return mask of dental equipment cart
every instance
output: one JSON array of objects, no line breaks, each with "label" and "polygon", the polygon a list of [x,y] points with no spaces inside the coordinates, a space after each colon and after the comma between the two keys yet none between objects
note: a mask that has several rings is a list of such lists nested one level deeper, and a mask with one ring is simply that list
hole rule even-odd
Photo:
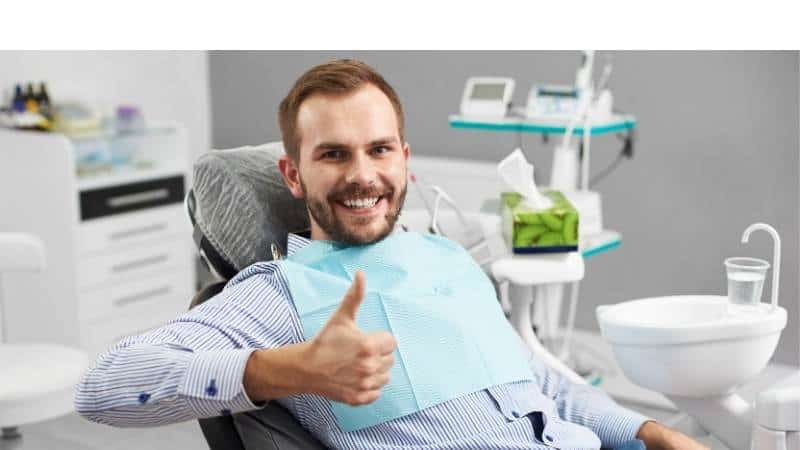
[{"label": "dental equipment cart", "polygon": [[[509,282],[508,295],[511,305],[510,320],[530,348],[552,366],[576,382],[585,381],[557,357],[566,358],[579,289],[579,282],[584,276],[583,259],[612,249],[620,245],[621,237],[618,232],[602,229],[602,216],[598,194],[595,205],[591,210],[592,217],[580,218],[592,223],[593,232],[589,234],[581,233],[580,253],[527,256],[517,255],[495,261],[491,268],[493,277],[500,282]],[[568,133],[583,137],[584,150],[581,155],[580,166],[581,190],[575,192],[588,192],[589,137],[617,133],[627,133],[627,138],[632,143],[632,135],[637,123],[635,117],[628,115],[613,115],[605,120],[589,123],[585,121],[577,123],[570,131],[570,120],[553,118],[499,117],[494,118],[451,115],[448,120],[452,129],[556,135]],[[563,337],[559,354],[556,358],[541,345],[540,338],[547,340],[557,337],[561,302],[566,283],[571,284],[567,335]],[[538,336],[532,331],[535,324]],[[595,383],[600,380],[588,380]],[[572,176],[575,181],[579,178]]]},{"label": "dental equipment cart", "polygon": [[158,326],[184,312],[195,286],[195,265],[190,237],[192,232],[184,218],[183,201],[190,170],[186,130],[177,124],[165,124],[128,132],[100,131],[95,134],[70,137],[61,134],[0,130],[0,231],[29,232],[42,238],[48,257],[48,266],[33,283],[31,278],[18,276],[4,284],[6,303],[6,335],[9,342],[40,341],[58,342],[82,348],[91,358],[125,336],[137,334]]},{"label": "dental equipment cart", "polygon": [[[582,240],[579,252],[532,255],[512,255],[498,259],[491,264],[491,275],[499,282],[508,282],[508,296],[511,307],[509,318],[512,325],[532,351],[549,365],[576,383],[595,382],[597,380],[586,380],[578,375],[562,361],[567,352],[570,338],[569,334],[574,324],[575,309],[579,290],[579,281],[583,278],[585,269],[584,260],[619,246],[621,239],[618,233],[608,231],[590,240]],[[571,299],[567,330],[567,335],[562,337],[562,343],[560,353],[556,357],[544,348],[533,329],[532,316],[536,317],[533,310],[537,304],[547,308],[539,308],[537,312],[546,314],[544,318],[537,317],[539,333],[543,339],[551,339],[557,336],[558,314],[563,294],[563,288],[566,283],[571,283]]]}]

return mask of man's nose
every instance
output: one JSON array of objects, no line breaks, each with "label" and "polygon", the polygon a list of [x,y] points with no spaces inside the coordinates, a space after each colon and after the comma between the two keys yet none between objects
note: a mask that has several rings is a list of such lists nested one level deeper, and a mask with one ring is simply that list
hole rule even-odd
[{"label": "man's nose", "polygon": [[360,186],[367,186],[375,184],[377,176],[376,168],[374,163],[367,155],[359,155],[352,158],[346,177],[346,182],[349,184],[356,184]]}]

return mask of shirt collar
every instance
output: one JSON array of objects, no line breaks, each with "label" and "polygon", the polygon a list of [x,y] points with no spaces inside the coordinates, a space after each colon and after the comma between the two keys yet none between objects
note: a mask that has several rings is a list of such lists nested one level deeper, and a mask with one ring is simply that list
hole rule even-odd
[{"label": "shirt collar", "polygon": [[290,256],[305,247],[313,241],[310,239],[294,233],[289,233],[287,240],[287,256]]},{"label": "shirt collar", "polygon": [[[313,241],[310,239],[295,233],[288,233],[287,242],[287,256],[290,256],[310,244]],[[395,233],[399,231],[405,231],[403,227],[397,225],[391,234]]]}]

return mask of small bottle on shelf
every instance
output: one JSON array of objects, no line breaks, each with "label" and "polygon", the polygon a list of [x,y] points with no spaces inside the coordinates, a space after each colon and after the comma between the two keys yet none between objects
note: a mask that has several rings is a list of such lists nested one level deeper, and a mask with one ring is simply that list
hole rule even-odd
[{"label": "small bottle on shelf", "polygon": [[23,93],[22,86],[16,83],[14,96],[12,102],[12,110],[17,113],[25,112],[26,107],[25,102],[25,97]]},{"label": "small bottle on shelf", "polygon": [[137,107],[129,105],[121,105],[117,107],[116,122],[116,131],[122,133],[141,132],[145,127],[144,119],[140,111]]},{"label": "small bottle on shelf", "polygon": [[36,98],[36,95],[33,87],[33,83],[28,83],[27,88],[25,95],[25,108],[27,112],[37,113],[39,109],[39,104]]},{"label": "small bottle on shelf", "polygon": [[37,98],[39,113],[48,119],[52,119],[52,107],[49,95],[47,91],[45,83],[41,81]]}]

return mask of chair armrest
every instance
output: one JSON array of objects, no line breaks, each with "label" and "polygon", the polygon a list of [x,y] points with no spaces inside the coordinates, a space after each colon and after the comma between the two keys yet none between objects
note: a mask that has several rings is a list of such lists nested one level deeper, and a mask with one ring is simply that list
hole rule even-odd
[{"label": "chair armrest", "polygon": [[45,267],[45,256],[44,245],[41,239],[36,236],[25,233],[16,233],[0,232],[0,273],[12,271],[42,271]]}]

